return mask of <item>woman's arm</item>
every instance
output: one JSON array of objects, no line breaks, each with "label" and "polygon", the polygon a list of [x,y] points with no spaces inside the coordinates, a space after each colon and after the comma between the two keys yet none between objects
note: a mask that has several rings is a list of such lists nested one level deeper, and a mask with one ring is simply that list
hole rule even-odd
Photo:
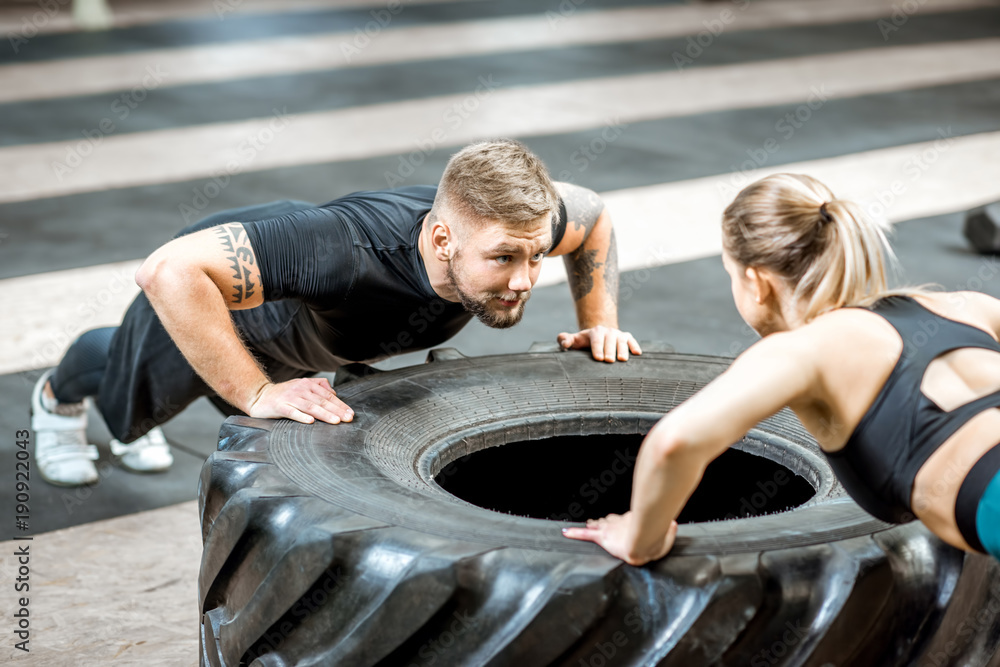
[{"label": "woman's arm", "polygon": [[823,346],[809,343],[810,333],[801,328],[793,332],[773,334],[754,345],[736,360],[728,370],[687,401],[673,410],[657,423],[644,440],[636,463],[630,511],[623,515],[612,515],[589,523],[586,528],[564,529],[566,537],[594,542],[634,566],[663,557],[671,548],[676,531],[675,519],[697,486],[707,465],[762,420],[809,395],[818,384],[817,355]]}]

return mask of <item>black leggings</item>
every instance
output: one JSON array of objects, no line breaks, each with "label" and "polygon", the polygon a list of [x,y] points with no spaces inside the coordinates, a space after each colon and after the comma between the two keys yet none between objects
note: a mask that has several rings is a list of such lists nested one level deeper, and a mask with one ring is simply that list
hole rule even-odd
[{"label": "black leggings", "polygon": [[78,403],[88,396],[96,396],[107,366],[111,340],[118,327],[105,327],[86,331],[72,344],[55,370],[51,379],[51,386],[56,399],[63,403]]}]

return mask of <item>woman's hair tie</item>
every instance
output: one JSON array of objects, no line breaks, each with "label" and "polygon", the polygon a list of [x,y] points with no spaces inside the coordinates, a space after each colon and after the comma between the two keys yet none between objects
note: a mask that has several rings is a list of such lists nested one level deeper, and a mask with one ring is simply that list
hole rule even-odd
[{"label": "woman's hair tie", "polygon": [[828,202],[824,202],[819,208],[820,216],[823,223],[828,223],[833,222],[833,218],[826,207]]}]

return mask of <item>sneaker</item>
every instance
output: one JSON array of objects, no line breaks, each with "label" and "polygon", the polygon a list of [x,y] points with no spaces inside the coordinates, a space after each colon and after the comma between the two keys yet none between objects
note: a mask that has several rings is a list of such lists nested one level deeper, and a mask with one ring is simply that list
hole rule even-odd
[{"label": "sneaker", "polygon": [[45,409],[42,398],[43,389],[52,375],[51,370],[43,374],[34,387],[31,399],[31,423],[36,438],[35,463],[43,479],[57,486],[80,486],[96,483],[99,476],[93,462],[99,458],[97,448],[87,442],[86,434],[87,420],[87,409],[86,400],[76,404],[58,403],[58,414]]},{"label": "sneaker", "polygon": [[131,471],[143,473],[163,471],[169,469],[173,462],[173,458],[168,444],[162,431],[159,427],[154,427],[147,433],[130,444],[125,444],[116,439],[111,439],[110,446],[112,453],[119,458],[119,463],[125,468]]}]

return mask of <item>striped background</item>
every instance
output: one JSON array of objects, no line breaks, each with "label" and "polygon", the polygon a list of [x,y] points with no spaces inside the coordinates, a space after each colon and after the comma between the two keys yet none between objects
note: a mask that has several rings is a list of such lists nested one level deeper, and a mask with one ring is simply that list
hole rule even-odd
[{"label": "striped background", "polygon": [[[735,313],[718,257],[720,212],[744,184],[772,171],[804,171],[825,180],[840,197],[857,199],[874,215],[896,222],[906,281],[933,281],[999,294],[996,261],[970,254],[960,233],[962,211],[1000,197],[1000,0],[747,0],[695,3],[643,0],[187,0],[171,3],[140,0],[115,5],[114,27],[106,32],[77,32],[62,0],[0,5],[0,352],[0,433],[26,427],[28,391],[40,371],[57,363],[69,342],[87,328],[116,324],[137,290],[131,278],[140,260],[184,225],[217,210],[285,198],[322,202],[356,190],[436,181],[450,153],[472,139],[498,135],[519,137],[543,157],[555,177],[602,192],[616,222],[623,275],[622,323],[642,340],[664,339],[684,351],[734,355],[754,341]],[[147,479],[106,467],[100,484],[86,495],[33,484],[35,531],[50,530],[193,499],[201,463],[214,447],[219,415],[200,402],[166,428],[178,461],[170,474]],[[470,325],[453,343],[465,352],[516,351],[574,325],[560,262],[548,264],[521,326],[507,333]],[[103,664],[123,645],[97,624],[72,635],[69,622],[49,619],[49,628],[68,646],[90,646]],[[168,639],[128,651],[177,651],[175,664],[191,664],[191,619],[183,620]],[[51,554],[116,530],[112,522],[78,527],[72,537],[53,537]],[[159,534],[130,523],[128,549],[163,548]],[[197,525],[181,539],[177,566],[197,569]],[[115,594],[88,595],[87,576],[79,574],[61,594],[94,605]],[[107,625],[135,623],[120,606],[99,609]],[[94,412],[91,435],[107,460],[107,435]],[[131,583],[107,581],[99,568],[86,572],[127,597]],[[185,587],[178,618],[190,616],[190,590]],[[0,480],[2,507],[13,497],[9,479]],[[39,664],[69,664],[56,651]],[[388,362],[387,367],[420,361],[420,355]],[[12,443],[2,441],[0,456],[12,459]]]},{"label": "striped background", "polygon": [[[68,33],[55,16],[32,39],[11,38],[32,32],[12,17],[2,19],[8,37],[0,51],[0,301],[11,315],[0,322],[0,372],[11,373],[55,365],[71,336],[89,327],[116,323],[135,290],[129,278],[138,261],[185,224],[219,209],[284,198],[324,201],[354,190],[436,180],[450,152],[471,139],[494,135],[518,136],[540,153],[556,176],[604,192],[615,216],[624,268],[664,264],[718,253],[717,215],[741,185],[771,170],[808,171],[826,180],[839,195],[864,200],[875,214],[898,220],[958,210],[1000,195],[1000,40],[998,3],[979,0],[914,0],[895,9],[889,2],[726,2],[700,5],[600,0],[528,2],[285,3],[281,14],[265,2],[218,0],[200,5],[130,5],[117,17],[123,26],[105,34]],[[555,262],[542,277],[546,285],[563,279]]]}]

